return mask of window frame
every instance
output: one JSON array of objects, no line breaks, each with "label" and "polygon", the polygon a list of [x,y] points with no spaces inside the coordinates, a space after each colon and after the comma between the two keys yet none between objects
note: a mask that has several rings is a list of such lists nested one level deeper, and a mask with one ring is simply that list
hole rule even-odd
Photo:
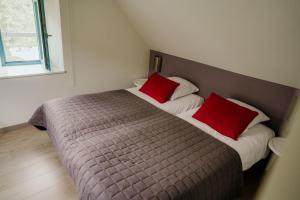
[{"label": "window frame", "polygon": [[0,56],[1,66],[3,67],[14,66],[25,65],[29,65],[44,64],[46,69],[51,71],[50,64],[49,50],[48,43],[48,37],[50,36],[47,32],[46,21],[44,4],[44,0],[33,0],[33,8],[32,8],[34,13],[35,23],[37,34],[39,52],[40,58],[39,60],[17,61],[7,61],[6,58],[5,51],[2,34],[1,29],[0,32]]}]

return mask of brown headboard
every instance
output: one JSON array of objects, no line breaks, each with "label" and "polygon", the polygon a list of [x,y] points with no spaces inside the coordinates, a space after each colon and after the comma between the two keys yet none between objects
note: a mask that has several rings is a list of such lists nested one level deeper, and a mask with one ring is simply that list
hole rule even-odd
[{"label": "brown headboard", "polygon": [[285,120],[288,115],[297,92],[297,89],[290,87],[258,79],[235,73],[200,63],[174,56],[151,50],[150,53],[150,58],[149,73],[153,72],[153,64],[154,56],[160,56],[162,59],[161,74],[167,76],[179,76],[189,80],[199,87],[200,91],[197,93],[206,99],[212,91],[225,97],[231,97],[248,103],[260,109],[268,115],[272,119],[265,124],[273,129],[278,134],[284,124]]}]

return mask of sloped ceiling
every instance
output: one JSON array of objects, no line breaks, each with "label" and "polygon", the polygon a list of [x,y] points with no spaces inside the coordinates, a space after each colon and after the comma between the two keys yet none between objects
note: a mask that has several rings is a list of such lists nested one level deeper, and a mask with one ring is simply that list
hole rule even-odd
[{"label": "sloped ceiling", "polygon": [[300,14],[300,0],[228,0],[224,1],[220,0],[117,0],[118,4],[139,33],[152,49],[211,65],[231,71],[283,84],[300,88]]}]

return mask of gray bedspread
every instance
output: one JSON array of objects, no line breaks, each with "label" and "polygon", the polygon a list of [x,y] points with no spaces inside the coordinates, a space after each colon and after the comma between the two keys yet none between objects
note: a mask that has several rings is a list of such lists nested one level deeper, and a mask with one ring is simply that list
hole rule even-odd
[{"label": "gray bedspread", "polygon": [[162,200],[173,199],[232,199],[240,193],[242,185],[242,167],[238,153],[231,148],[184,121],[155,107],[125,90],[112,91],[51,100],[42,105],[35,113],[30,121],[32,125],[45,128],[54,144],[59,155],[67,170],[74,180],[78,191],[82,200],[139,199],[158,199]]}]

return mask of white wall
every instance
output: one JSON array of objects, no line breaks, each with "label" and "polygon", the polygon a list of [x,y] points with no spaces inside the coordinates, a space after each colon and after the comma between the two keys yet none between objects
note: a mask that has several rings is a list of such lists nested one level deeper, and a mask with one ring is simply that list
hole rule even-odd
[{"label": "white wall", "polygon": [[300,100],[299,98],[293,113],[289,126],[290,133],[286,142],[283,149],[283,156],[278,159],[273,167],[268,171],[261,188],[256,199],[259,200],[264,200],[268,199],[273,200],[280,200],[284,199],[291,200],[295,200],[299,199],[300,193],[299,187],[300,183],[300,162],[299,158],[300,150],[299,146],[300,136],[300,125],[299,121],[300,115]]},{"label": "white wall", "polygon": [[144,39],[152,49],[204,63],[235,72],[283,84],[300,88],[300,10],[300,0],[226,0],[226,1],[214,0],[118,0],[118,3],[124,12],[135,26]]},{"label": "white wall", "polygon": [[62,35],[64,63],[67,74],[60,74],[19,78],[5,79],[0,79],[0,128],[26,122],[37,107],[45,101],[52,98],[90,92],[96,92],[114,89],[130,87],[132,79],[143,77],[147,74],[149,48],[143,41],[135,31],[120,10],[115,1],[107,0],[90,0],[86,1],[78,0],[73,0],[69,1],[61,0],[61,13]]}]

